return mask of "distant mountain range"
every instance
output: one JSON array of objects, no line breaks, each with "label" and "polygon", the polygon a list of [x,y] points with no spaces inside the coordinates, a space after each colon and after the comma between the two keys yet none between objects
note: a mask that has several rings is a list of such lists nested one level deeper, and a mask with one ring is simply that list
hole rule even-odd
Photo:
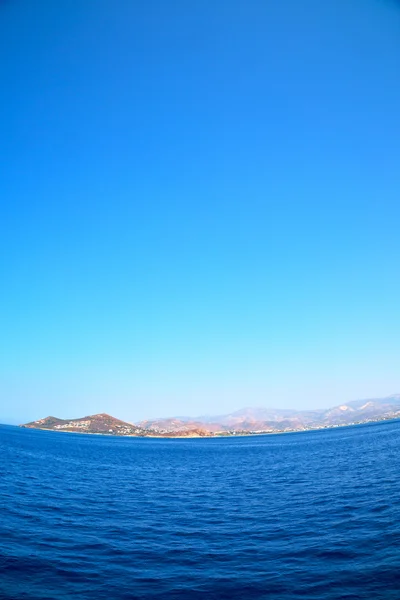
[{"label": "distant mountain range", "polygon": [[213,416],[164,418],[131,423],[125,422],[103,413],[76,419],[66,420],[50,417],[22,425],[22,427],[58,431],[145,437],[206,437],[226,435],[270,433],[297,431],[326,428],[376,421],[400,418],[400,393],[388,397],[354,401],[328,409],[301,411],[297,410],[256,407],[247,407],[226,415]]}]

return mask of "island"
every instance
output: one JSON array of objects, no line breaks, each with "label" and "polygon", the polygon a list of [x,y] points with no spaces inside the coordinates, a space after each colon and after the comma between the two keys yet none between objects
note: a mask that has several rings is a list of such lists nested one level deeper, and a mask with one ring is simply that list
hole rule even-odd
[{"label": "island", "polygon": [[353,401],[328,409],[306,410],[275,409],[260,407],[247,407],[226,415],[212,416],[163,418],[132,423],[118,419],[106,413],[101,413],[80,418],[65,419],[49,416],[20,426],[24,428],[63,432],[118,436],[172,438],[197,438],[284,433],[340,427],[400,418],[400,393],[388,397]]}]

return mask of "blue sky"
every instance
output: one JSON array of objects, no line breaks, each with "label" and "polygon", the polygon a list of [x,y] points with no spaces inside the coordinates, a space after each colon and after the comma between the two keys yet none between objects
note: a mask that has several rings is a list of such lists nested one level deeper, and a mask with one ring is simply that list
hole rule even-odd
[{"label": "blue sky", "polygon": [[399,351],[400,87],[400,4],[386,0],[313,0],[147,1],[9,0],[0,5],[1,185],[0,251],[1,255],[0,420],[14,423],[45,416],[73,417],[105,411],[123,419],[227,412],[248,405],[304,408],[328,406],[361,397],[381,396],[400,391]]}]

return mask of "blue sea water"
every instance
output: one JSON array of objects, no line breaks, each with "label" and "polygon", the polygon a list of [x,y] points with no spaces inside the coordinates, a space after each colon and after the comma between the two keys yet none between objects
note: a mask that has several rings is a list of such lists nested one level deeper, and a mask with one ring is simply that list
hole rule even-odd
[{"label": "blue sea water", "polygon": [[337,429],[293,434],[236,438],[177,440],[118,438],[35,431],[6,426],[0,428],[0,598],[9,600],[82,599],[264,599],[400,599],[400,421]]}]

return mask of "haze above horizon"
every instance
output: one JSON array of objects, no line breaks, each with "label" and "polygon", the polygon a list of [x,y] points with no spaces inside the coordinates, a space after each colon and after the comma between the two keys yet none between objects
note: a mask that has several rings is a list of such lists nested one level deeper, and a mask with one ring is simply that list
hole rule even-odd
[{"label": "haze above horizon", "polygon": [[0,4],[1,78],[1,253],[0,422],[27,422],[53,413],[61,418],[105,412],[130,421],[174,415],[224,414],[246,406],[271,406],[279,408],[326,408],[360,398],[383,397],[399,390],[399,269],[398,226],[400,215],[400,3],[388,0],[223,1],[163,2],[159,0],[79,2],[10,0]]}]

